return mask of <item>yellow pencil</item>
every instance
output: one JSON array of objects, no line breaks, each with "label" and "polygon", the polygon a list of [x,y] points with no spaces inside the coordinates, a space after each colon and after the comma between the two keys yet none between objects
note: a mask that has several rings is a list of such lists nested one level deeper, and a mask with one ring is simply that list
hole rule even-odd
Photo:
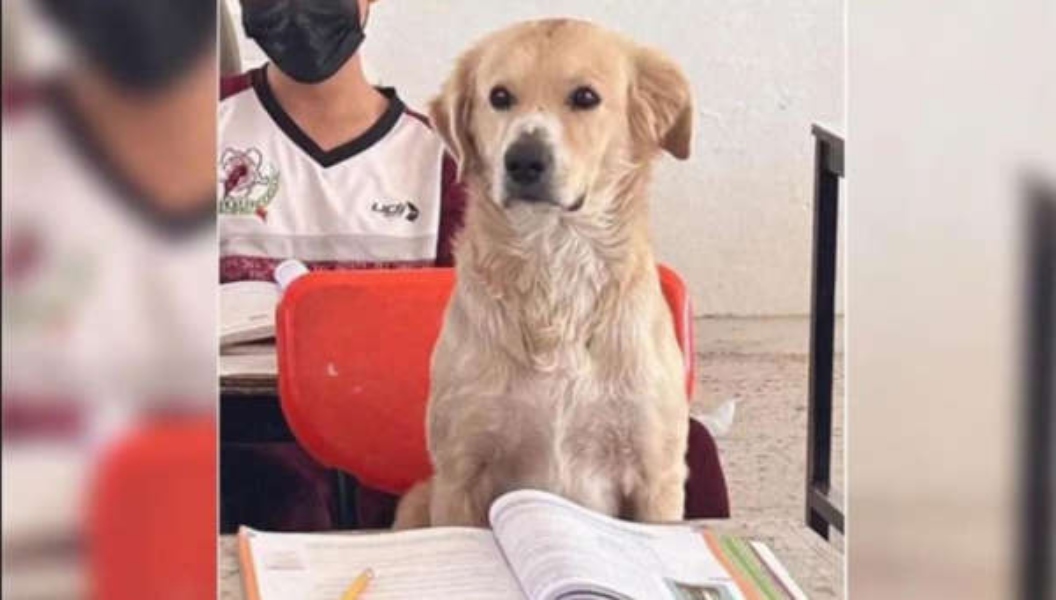
[{"label": "yellow pencil", "polygon": [[368,568],[358,575],[343,595],[341,600],[356,600],[368,586],[374,575],[373,570]]}]

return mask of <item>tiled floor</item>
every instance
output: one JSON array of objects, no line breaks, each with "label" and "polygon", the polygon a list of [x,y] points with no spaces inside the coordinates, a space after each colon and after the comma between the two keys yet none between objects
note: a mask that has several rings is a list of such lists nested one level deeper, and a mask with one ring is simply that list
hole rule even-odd
[{"label": "tiled floor", "polygon": [[[705,413],[729,399],[737,399],[737,409],[731,430],[717,439],[729,489],[732,513],[740,517],[785,517],[804,519],[804,501],[807,413],[809,321],[806,317],[746,319],[706,318],[696,321],[698,386],[693,406],[694,415]],[[837,324],[834,394],[834,496],[841,505],[843,494],[843,364],[841,320]]]}]

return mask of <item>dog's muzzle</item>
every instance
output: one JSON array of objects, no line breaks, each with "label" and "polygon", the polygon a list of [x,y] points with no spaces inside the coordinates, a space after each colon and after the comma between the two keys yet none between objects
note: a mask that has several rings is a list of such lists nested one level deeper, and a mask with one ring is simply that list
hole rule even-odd
[{"label": "dog's muzzle", "polygon": [[507,199],[531,202],[554,202],[553,193],[553,177],[554,157],[550,147],[538,134],[524,134],[508,147],[504,156],[505,181],[504,185]]}]

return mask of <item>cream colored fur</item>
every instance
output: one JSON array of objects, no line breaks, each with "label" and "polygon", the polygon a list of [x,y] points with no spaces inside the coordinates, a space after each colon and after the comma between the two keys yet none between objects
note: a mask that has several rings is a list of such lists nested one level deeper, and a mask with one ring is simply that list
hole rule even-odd
[{"label": "cream colored fur", "polygon": [[[489,503],[505,491],[526,487],[551,491],[598,511],[642,521],[678,520],[683,510],[688,413],[682,357],[675,338],[670,311],[662,295],[648,233],[647,190],[651,162],[662,148],[683,159],[689,154],[693,114],[689,88],[679,69],[664,57],[595,26],[579,21],[554,20],[521,24],[488,37],[464,55],[431,110],[435,125],[459,160],[469,195],[465,225],[456,249],[457,282],[433,357],[427,433],[435,475],[409,492],[399,506],[396,526],[485,525]],[[559,186],[553,206],[505,201],[496,183],[506,145],[527,126],[543,131],[555,150]],[[567,109],[567,87],[587,82],[600,92],[604,103],[591,115]],[[488,90],[498,82],[517,90],[518,108],[498,114],[487,104]],[[586,198],[580,210],[570,209],[577,197]]]}]

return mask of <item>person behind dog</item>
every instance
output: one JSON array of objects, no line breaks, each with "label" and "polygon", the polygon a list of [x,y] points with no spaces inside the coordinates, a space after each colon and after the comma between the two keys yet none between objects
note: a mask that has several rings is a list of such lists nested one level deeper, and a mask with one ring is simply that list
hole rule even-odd
[{"label": "person behind dog", "polygon": [[[452,236],[462,223],[463,195],[456,181],[457,167],[423,117],[409,111],[394,90],[371,87],[364,74],[360,52],[372,0],[241,0],[243,28],[271,60],[264,66],[222,82],[218,120],[220,281],[272,280],[276,264],[294,257],[312,269],[409,268],[452,265]],[[319,530],[334,526],[333,477],[294,443],[224,445],[221,450],[222,523],[243,523],[271,529]]]},{"label": "person behind dog", "polygon": [[445,266],[452,264],[450,238],[461,222],[463,199],[456,181],[456,167],[423,117],[407,109],[393,88],[374,88],[365,78],[360,52],[372,0],[241,0],[243,28],[271,60],[263,66],[222,83],[219,117],[219,181],[220,275],[222,282],[252,279],[271,280],[275,265],[285,259],[299,259],[312,269]]}]

